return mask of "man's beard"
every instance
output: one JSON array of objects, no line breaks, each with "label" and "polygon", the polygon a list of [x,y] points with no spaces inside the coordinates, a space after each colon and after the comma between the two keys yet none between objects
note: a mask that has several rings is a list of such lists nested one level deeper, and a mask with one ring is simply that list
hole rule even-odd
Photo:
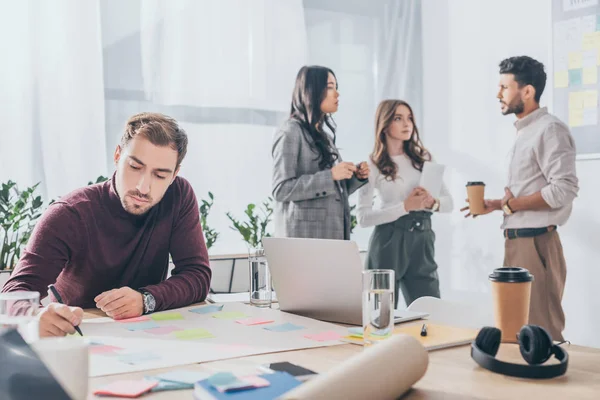
[{"label": "man's beard", "polygon": [[121,201],[124,209],[130,214],[140,216],[146,214],[152,207],[152,200],[148,195],[143,195],[138,191],[131,191],[127,193],[142,199],[148,200],[148,206],[142,206],[135,204],[131,198],[124,197]]},{"label": "man's beard", "polygon": [[524,103],[520,95],[518,97],[513,100],[510,104],[508,104],[505,111],[502,111],[503,115],[515,114],[519,114],[523,112],[524,110]]}]

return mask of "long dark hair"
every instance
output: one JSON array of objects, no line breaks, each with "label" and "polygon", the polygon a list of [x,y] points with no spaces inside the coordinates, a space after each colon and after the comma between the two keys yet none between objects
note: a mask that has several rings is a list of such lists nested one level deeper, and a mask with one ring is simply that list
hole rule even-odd
[{"label": "long dark hair", "polygon": [[319,168],[323,170],[333,166],[338,157],[337,152],[331,148],[330,141],[327,134],[323,129],[324,123],[330,129],[333,135],[333,142],[335,145],[335,124],[331,116],[322,112],[321,107],[321,103],[326,96],[327,90],[328,74],[330,73],[335,77],[334,73],[331,69],[320,66],[303,66],[299,71],[297,75],[291,106],[291,112],[290,117],[299,121],[303,128],[304,133],[309,135],[312,140],[308,140],[312,149],[317,153],[317,159],[319,163]]},{"label": "long dark hair", "polygon": [[428,150],[424,146],[420,139],[418,129],[414,117],[413,111],[409,104],[402,100],[384,100],[379,105],[376,112],[375,123],[375,145],[371,157],[372,162],[376,165],[382,175],[384,175],[386,180],[394,181],[398,170],[398,166],[391,158],[388,151],[387,138],[385,131],[392,122],[398,106],[403,105],[408,108],[413,119],[413,132],[409,140],[405,141],[403,147],[406,154],[411,160],[412,166],[417,170],[422,171],[424,161],[431,161],[431,156]]}]

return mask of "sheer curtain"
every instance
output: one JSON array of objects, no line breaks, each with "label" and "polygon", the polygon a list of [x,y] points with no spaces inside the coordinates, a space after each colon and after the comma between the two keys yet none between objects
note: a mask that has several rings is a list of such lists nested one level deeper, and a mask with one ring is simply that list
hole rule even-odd
[{"label": "sheer curtain", "polygon": [[29,185],[42,181],[41,192],[48,199],[62,195],[106,172],[102,62],[99,7],[97,1],[57,0],[51,2],[30,0],[9,0],[0,3],[0,51],[3,57],[0,67],[0,119],[2,126],[0,133],[0,181],[15,180],[21,185]]},{"label": "sheer curtain", "polygon": [[287,110],[295,75],[306,59],[306,40],[302,1],[250,0],[178,0],[167,2],[159,0],[141,2],[141,33],[142,67],[146,97],[157,104],[208,107],[230,107],[269,110]]}]

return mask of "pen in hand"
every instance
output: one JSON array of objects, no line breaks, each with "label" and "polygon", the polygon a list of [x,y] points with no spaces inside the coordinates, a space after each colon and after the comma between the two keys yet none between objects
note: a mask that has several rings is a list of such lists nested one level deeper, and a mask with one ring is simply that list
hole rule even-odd
[{"label": "pen in hand", "polygon": [[[51,291],[53,295],[60,304],[64,304],[64,303],[60,295],[53,285],[52,284],[48,286],[49,290]],[[78,326],[74,326],[74,329],[78,332],[80,336],[83,336],[82,332]]]}]

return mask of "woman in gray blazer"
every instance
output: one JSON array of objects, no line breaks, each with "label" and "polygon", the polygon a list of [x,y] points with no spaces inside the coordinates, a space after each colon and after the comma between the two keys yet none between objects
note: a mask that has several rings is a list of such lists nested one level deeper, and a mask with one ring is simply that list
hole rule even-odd
[{"label": "woman in gray blazer", "polygon": [[[330,115],[338,110],[338,96],[336,75],[329,68],[318,66],[303,66],[298,73],[292,100],[290,118],[283,123],[274,136],[272,152],[274,162],[272,184],[275,207],[274,214],[275,236],[330,239],[350,239],[350,211],[348,196],[368,181],[369,169],[366,161],[356,165],[350,162],[343,162],[335,145],[335,126]],[[329,129],[330,133],[326,132],[325,126]]]}]

